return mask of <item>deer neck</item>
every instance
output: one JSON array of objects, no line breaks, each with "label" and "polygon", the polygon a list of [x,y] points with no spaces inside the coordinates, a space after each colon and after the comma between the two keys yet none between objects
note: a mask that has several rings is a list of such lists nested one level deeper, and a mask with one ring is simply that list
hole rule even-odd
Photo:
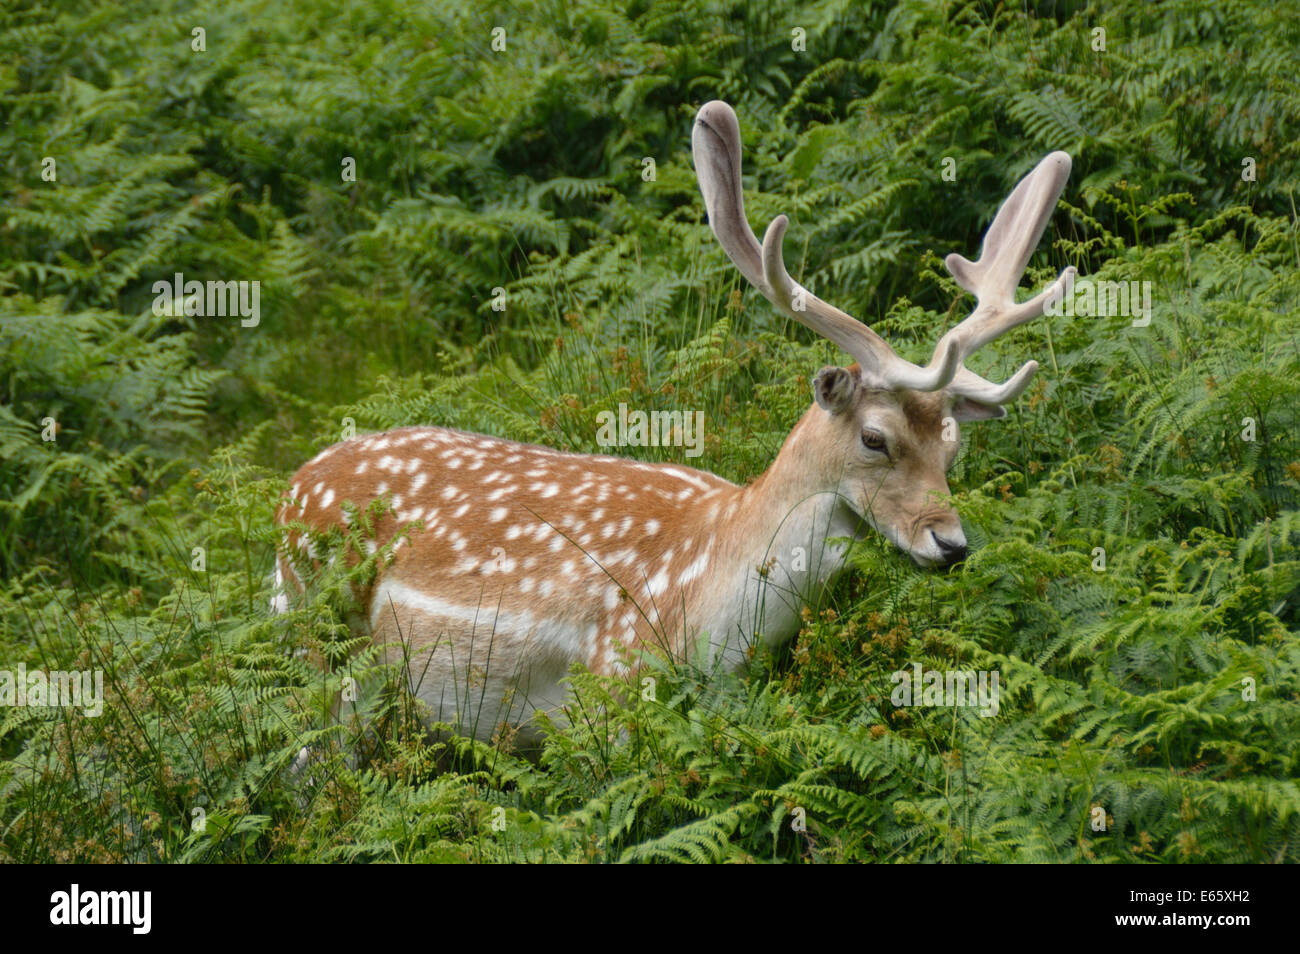
[{"label": "deer neck", "polygon": [[861,532],[861,523],[834,489],[828,489],[822,471],[822,443],[811,415],[820,410],[814,405],[789,435],[776,459],[760,477],[738,491],[734,523],[735,561],[745,568],[747,596],[758,596],[763,616],[756,628],[772,646],[785,641],[797,631],[803,606],[816,601],[823,587],[843,568],[846,546],[827,542],[835,538],[851,538]]}]

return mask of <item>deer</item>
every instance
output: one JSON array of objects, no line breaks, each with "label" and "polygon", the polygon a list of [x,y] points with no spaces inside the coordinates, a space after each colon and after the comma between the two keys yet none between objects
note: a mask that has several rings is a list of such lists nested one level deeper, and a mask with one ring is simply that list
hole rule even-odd
[{"label": "deer", "polygon": [[904,360],[872,329],[794,282],[782,259],[788,217],[778,214],[759,243],[744,214],[740,126],[727,103],[712,100],[697,111],[691,149],[710,229],[741,276],[781,313],[832,342],[855,360],[849,367],[823,366],[811,380],[813,399],[764,473],[743,486],[689,466],[569,452],[441,427],[415,426],[358,436],[327,448],[297,471],[282,503],[273,610],[286,610],[289,593],[304,586],[293,555],[314,557],[310,533],[348,525],[346,505],[382,504],[367,551],[397,540],[357,599],[371,638],[394,659],[401,653],[416,693],[436,721],[485,741],[504,728],[536,738],[539,711],[562,717],[570,668],[576,662],[597,675],[628,675],[655,653],[680,658],[700,651],[718,669],[741,670],[759,643],[775,648],[797,634],[805,605],[845,568],[847,548],[874,529],[922,568],[947,568],[967,557],[967,541],[946,480],[960,446],[955,424],[1002,418],[1032,379],[1039,365],[1031,359],[1002,384],[991,382],[964,366],[981,345],[1042,314],[1049,300],[1068,291],[1076,272],[1069,266],[1039,294],[1016,304],[1016,289],[1070,174],[1071,158],[1059,150],[1043,158],[1004,200],[984,236],[978,261],[947,255],[945,267],[977,306],[941,337],[925,367]]}]

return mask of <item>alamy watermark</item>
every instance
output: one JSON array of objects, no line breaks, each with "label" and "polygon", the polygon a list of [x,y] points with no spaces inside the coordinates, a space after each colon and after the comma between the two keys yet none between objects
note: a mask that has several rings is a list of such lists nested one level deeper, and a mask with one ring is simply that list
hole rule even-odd
[{"label": "alamy watermark", "polygon": [[155,282],[152,289],[156,296],[152,308],[154,316],[241,317],[241,327],[256,327],[260,321],[260,281],[185,281],[182,273],[176,272],[171,282],[163,280]]},{"label": "alamy watermark", "polygon": [[82,708],[87,717],[97,717],[103,713],[103,671],[57,671],[27,670],[25,664],[19,663],[16,670],[0,670],[0,706],[31,707],[65,707]]},{"label": "alamy watermark", "polygon": [[672,446],[685,448],[685,456],[689,458],[699,457],[703,452],[704,428],[704,411],[629,411],[626,403],[620,403],[617,412],[608,410],[599,412],[596,418],[599,426],[596,439],[600,447],[647,446]]},{"label": "alamy watermark", "polygon": [[1068,287],[1059,287],[1048,297],[1044,307],[1044,314],[1048,316],[1127,317],[1133,318],[1132,327],[1146,327],[1151,322],[1152,285],[1151,281],[1098,281],[1087,278],[1078,278]]},{"label": "alamy watermark", "polygon": [[98,925],[119,925],[131,927],[133,933],[139,935],[151,933],[152,892],[147,890],[113,891],[82,890],[78,883],[71,883],[70,890],[53,892],[50,897],[51,909],[49,917],[50,923],[57,926]]},{"label": "alamy watermark", "polygon": [[896,707],[934,707],[979,706],[981,717],[994,718],[999,710],[1000,688],[1000,676],[998,671],[923,671],[920,662],[912,664],[911,670],[898,670],[891,675],[890,681],[895,684],[889,701]]}]

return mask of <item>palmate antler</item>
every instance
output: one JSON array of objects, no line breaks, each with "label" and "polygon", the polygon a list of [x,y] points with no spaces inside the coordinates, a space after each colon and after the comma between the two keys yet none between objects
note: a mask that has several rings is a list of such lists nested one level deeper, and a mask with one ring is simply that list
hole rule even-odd
[{"label": "palmate antler", "polygon": [[858,320],[813,295],[790,277],[783,262],[782,243],[788,220],[780,214],[768,226],[761,247],[744,216],[741,182],[741,144],[738,120],[729,104],[712,100],[698,111],[692,135],[694,160],[711,227],[725,251],[747,280],[782,312],[838,345],[855,359],[877,386],[895,390],[935,391],[946,388],[950,393],[994,407],[1013,401],[1023,392],[1039,365],[1031,359],[1003,384],[992,383],[964,367],[964,362],[977,348],[1007,331],[1042,314],[1050,297],[1070,288],[1076,272],[1067,267],[1053,284],[1027,302],[1015,304],[1015,290],[1071,171],[1071,158],[1061,151],[1050,153],[1020,182],[1003,203],[985,235],[979,260],[972,262],[954,252],[944,263],[959,285],[978,299],[974,312],[940,338],[930,362],[923,368],[900,357],[884,339]]}]

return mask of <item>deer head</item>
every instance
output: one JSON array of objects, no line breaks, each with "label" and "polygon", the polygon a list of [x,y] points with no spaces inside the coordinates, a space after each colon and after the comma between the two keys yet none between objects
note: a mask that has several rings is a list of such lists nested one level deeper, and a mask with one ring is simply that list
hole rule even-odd
[{"label": "deer head", "polygon": [[692,135],[694,162],[712,230],[736,267],[778,310],[838,345],[857,361],[852,367],[823,367],[812,381],[815,400],[797,430],[814,485],[838,495],[849,508],[924,566],[947,565],[965,558],[967,547],[960,519],[950,503],[946,475],[958,453],[958,423],[1004,417],[1005,407],[1024,391],[1039,365],[1031,359],[1004,383],[994,384],[965,367],[965,361],[979,346],[1042,314],[1049,299],[1069,289],[1076,273],[1071,266],[1041,293],[1017,305],[1014,293],[1070,173],[1071,159],[1065,152],[1051,152],[1009,193],[984,236],[979,260],[972,262],[954,252],[944,263],[959,285],[975,296],[977,304],[971,314],[941,337],[928,364],[921,367],[902,358],[869,327],[815,296],[792,279],[783,262],[782,242],[789,220],[781,214],[769,224],[761,246],[744,215],[741,181],[741,138],[735,111],[723,101],[711,101],[698,111]]}]

